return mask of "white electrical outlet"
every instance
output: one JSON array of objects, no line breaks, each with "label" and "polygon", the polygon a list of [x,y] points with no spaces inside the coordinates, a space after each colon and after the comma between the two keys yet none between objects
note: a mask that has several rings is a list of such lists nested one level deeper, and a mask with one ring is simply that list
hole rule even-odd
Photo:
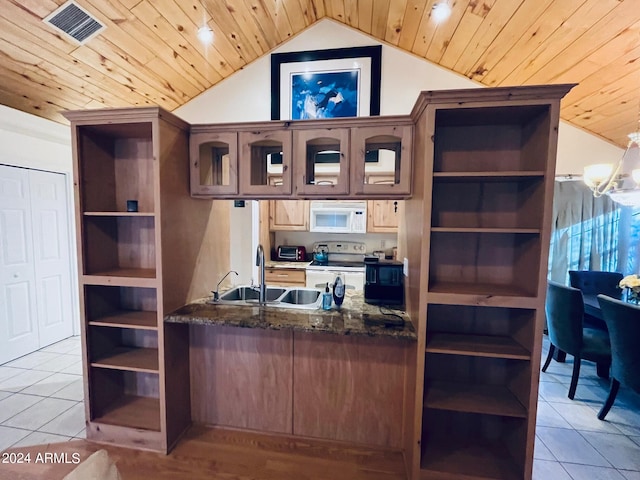
[{"label": "white electrical outlet", "polygon": [[403,273],[405,277],[408,277],[409,268],[408,259],[405,257],[403,261]]}]

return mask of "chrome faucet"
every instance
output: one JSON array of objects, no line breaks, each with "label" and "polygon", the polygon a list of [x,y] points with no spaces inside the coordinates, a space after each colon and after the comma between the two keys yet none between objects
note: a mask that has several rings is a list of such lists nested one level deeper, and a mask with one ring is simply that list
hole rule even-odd
[{"label": "chrome faucet", "polygon": [[220,285],[225,279],[229,274],[234,273],[237,277],[238,273],[238,272],[231,270],[227,272],[217,284],[216,289],[213,293],[213,301],[218,301],[219,299],[219,287]]},{"label": "chrome faucet", "polygon": [[260,282],[258,286],[259,290],[259,303],[265,303],[266,299],[266,293],[265,270],[265,259],[263,246],[260,243],[257,248],[256,257],[256,266],[258,266],[260,270],[259,273],[259,278]]}]

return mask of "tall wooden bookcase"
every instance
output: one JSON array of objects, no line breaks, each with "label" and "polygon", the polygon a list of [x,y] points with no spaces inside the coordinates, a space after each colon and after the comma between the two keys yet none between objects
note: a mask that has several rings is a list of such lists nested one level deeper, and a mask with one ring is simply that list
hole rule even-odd
[{"label": "tall wooden bookcase", "polygon": [[418,319],[415,402],[407,448],[412,479],[531,479],[543,318],[560,100],[572,85],[423,92],[411,114],[416,122],[414,197],[406,202],[407,250],[410,265],[408,301],[412,318]]},{"label": "tall wooden bookcase", "polygon": [[[93,110],[64,113],[71,122],[75,166],[74,175],[80,294],[82,346],[84,361],[87,438],[96,441],[167,452],[190,424],[189,369],[189,340],[187,325],[163,324],[164,314],[186,303],[193,269],[199,246],[184,238],[186,230],[193,236],[198,211],[211,204],[190,200],[188,186],[188,124],[171,114],[157,107],[149,108]],[[127,211],[127,200],[138,201],[137,211]]]}]

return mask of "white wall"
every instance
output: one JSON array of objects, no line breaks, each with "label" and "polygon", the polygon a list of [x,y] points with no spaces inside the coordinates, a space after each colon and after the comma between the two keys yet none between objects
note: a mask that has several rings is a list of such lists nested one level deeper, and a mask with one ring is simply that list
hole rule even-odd
[{"label": "white wall", "polygon": [[364,242],[368,254],[376,250],[390,251],[392,248],[397,246],[397,235],[393,233],[348,234],[348,237],[343,234],[317,233],[290,231],[279,231],[275,233],[275,245],[288,245],[305,246],[307,252],[311,252],[314,242],[331,241],[344,241],[346,237],[347,240],[357,242]]},{"label": "white wall", "polygon": [[230,248],[230,255],[229,268],[236,271],[239,275],[230,277],[230,283],[235,284],[250,284],[251,280],[258,281],[257,275],[254,272],[253,264],[255,259],[255,252],[251,227],[253,215],[253,204],[258,202],[246,201],[244,207],[237,207],[233,206],[233,201],[230,201],[231,205],[229,210],[230,220],[229,245],[233,248]]},{"label": "white wall", "polygon": [[[176,114],[191,123],[215,123],[271,120],[270,55],[265,55],[176,110]],[[433,90],[483,87],[467,78],[452,72],[391,46],[382,44],[381,115],[409,114],[422,90]],[[560,174],[581,174],[584,165],[617,160],[623,154],[621,149],[561,121],[556,172]],[[323,19],[276,49],[271,53],[376,45],[381,42],[330,19]],[[250,216],[234,214],[230,220],[232,240],[240,238],[234,232],[251,231]],[[246,267],[241,261],[241,257],[231,249],[230,266],[235,269],[246,271]],[[285,244],[300,242],[305,245],[313,240],[306,237],[300,238],[275,238]]]},{"label": "white wall", "polygon": [[[28,168],[40,169],[67,174],[70,218],[74,218],[73,212],[72,153],[69,127],[0,105],[0,163]],[[235,74],[176,110],[175,113],[190,123],[205,123],[270,120],[270,55],[265,55]],[[412,108],[420,91],[459,88],[482,88],[478,84],[463,76],[454,73],[388,45],[383,45],[381,91],[381,115],[408,114]],[[557,172],[561,174],[575,173],[580,174],[584,165],[616,160],[622,155],[622,149],[561,121],[559,137]],[[329,19],[323,19],[278,48],[273,53],[373,45],[381,44],[377,40]],[[245,256],[253,259],[254,254],[248,244],[251,221],[250,208],[242,209],[231,209],[231,238],[242,244],[241,253],[231,253],[231,268],[242,270],[243,280],[250,275],[244,264],[238,265]],[[76,269],[72,268],[75,283],[77,282]],[[72,249],[73,261],[75,266],[75,249]],[[74,296],[78,289],[73,285]],[[76,237],[72,231],[71,240]]]},{"label": "white wall", "polygon": [[71,174],[73,170],[70,127],[66,126],[20,111],[0,105],[0,161],[5,164]]},{"label": "white wall", "polygon": [[[190,123],[216,123],[271,120],[270,55],[265,55],[176,110],[176,114]],[[482,88],[478,84],[465,77],[452,72],[391,46],[382,44],[381,115],[408,114],[413,107],[420,91],[462,88]],[[581,175],[583,166],[592,163],[601,163],[607,159],[616,159],[621,156],[622,150],[594,136],[562,122],[559,133],[557,172],[563,174],[573,173]],[[276,49],[271,53],[376,45],[380,42],[355,30],[329,19],[323,19]],[[238,232],[249,231],[252,227],[250,216],[241,214],[232,208],[230,221],[232,246],[241,238]],[[237,253],[237,249],[231,248],[230,267],[242,272],[241,278],[246,276],[247,260]],[[275,238],[284,244],[309,243],[313,238]],[[256,246],[252,245],[250,251]]]},{"label": "white wall", "polygon": [[42,170],[65,174],[66,178],[69,227],[69,243],[71,268],[73,311],[73,326],[75,335],[80,333],[77,270],[77,257],[75,245],[75,219],[73,201],[73,164],[71,144],[71,133],[69,127],[20,111],[0,105],[0,163],[12,166]]},{"label": "white wall", "polygon": [[[270,120],[270,55],[265,55],[246,67],[176,110],[175,113],[190,123],[207,123]],[[447,70],[392,46],[383,44],[381,90],[381,115],[409,114],[420,91],[462,88],[482,88],[482,86],[465,77]],[[623,150],[564,122],[560,123],[557,168],[559,174],[581,174],[585,165],[617,160],[622,156]],[[379,41],[330,19],[323,19],[276,49],[271,53],[350,47],[382,44]]]},{"label": "white wall", "polygon": [[576,174],[581,176],[586,165],[597,163],[616,163],[622,156],[625,150],[616,146],[565,122],[560,122],[556,171],[556,175]]}]

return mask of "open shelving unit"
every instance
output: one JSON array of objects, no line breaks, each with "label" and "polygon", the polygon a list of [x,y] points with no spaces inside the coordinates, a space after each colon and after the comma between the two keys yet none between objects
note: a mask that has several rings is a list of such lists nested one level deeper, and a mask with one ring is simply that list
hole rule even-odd
[{"label": "open shelving unit", "polygon": [[423,443],[421,451],[421,479],[490,479],[499,478],[509,480],[517,480],[523,478],[519,464],[524,461],[523,454],[516,448],[526,437],[526,418],[502,417],[498,415],[425,409],[424,422],[429,428],[424,430],[422,436],[428,440]]},{"label": "open shelving unit", "polygon": [[161,412],[159,392],[159,374],[151,374],[139,373],[126,370],[116,370],[91,367],[90,374],[95,395],[91,400],[92,423],[100,426],[107,425],[123,428],[144,431],[145,435],[141,436],[144,440],[162,435],[161,420]]},{"label": "open shelving unit", "polygon": [[[166,202],[165,197],[175,198],[177,192],[188,199],[188,124],[161,108],[120,109],[66,112],[72,126],[75,167],[74,171],[81,309],[87,427],[87,439],[167,452],[190,423],[189,398],[188,353],[188,330],[163,324],[164,312],[186,303],[185,286],[176,286],[173,279],[162,273],[169,270],[180,279],[180,267],[175,268],[161,249],[177,248],[175,237],[161,231],[161,224],[175,219],[174,228],[180,228],[189,218],[184,214],[189,202]],[[137,211],[127,211],[128,200],[137,200]],[[191,254],[187,245],[185,251],[187,260]]]},{"label": "open shelving unit", "polygon": [[408,251],[415,251],[421,266],[419,287],[411,299],[419,316],[415,419],[417,423],[412,478],[437,479],[531,479],[532,470],[538,375],[544,308],[544,298],[560,100],[572,86],[502,88],[476,91],[424,92],[412,114],[416,120],[416,162],[423,162],[418,194],[424,202],[405,205],[409,212],[420,212],[427,226],[420,242],[408,245]]}]

